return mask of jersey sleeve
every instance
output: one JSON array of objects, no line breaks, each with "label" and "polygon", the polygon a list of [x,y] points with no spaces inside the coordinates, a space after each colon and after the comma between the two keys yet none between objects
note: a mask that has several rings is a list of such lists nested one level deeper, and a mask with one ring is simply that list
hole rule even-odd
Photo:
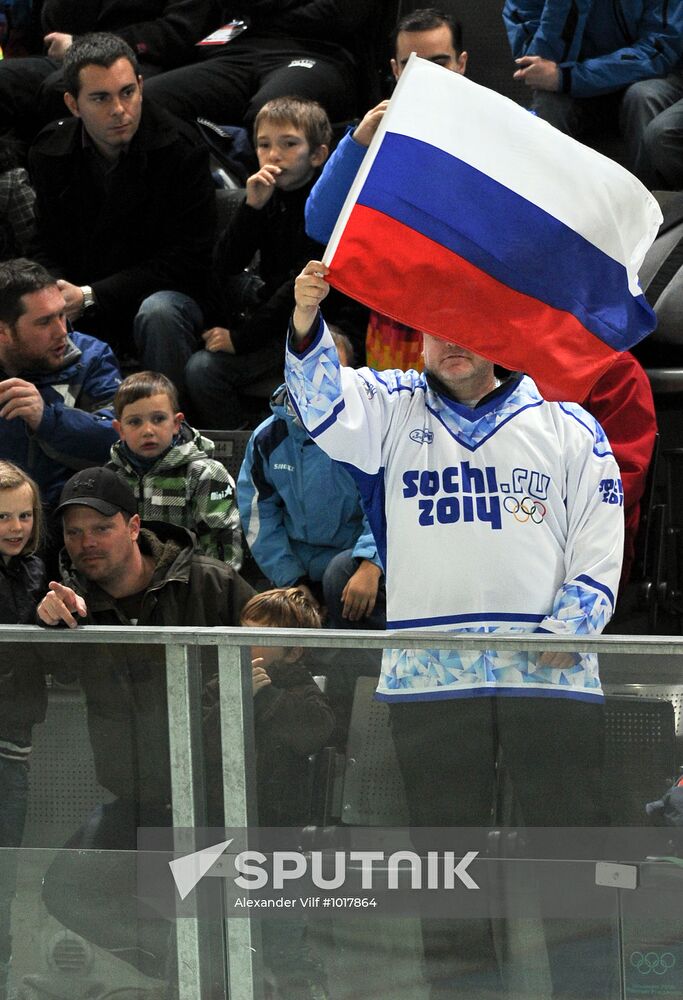
[{"label": "jersey sleeve", "polygon": [[554,599],[552,611],[539,625],[538,631],[564,635],[596,634],[602,631],[614,612],[623,555],[624,522],[623,489],[618,466],[602,429],[586,412],[570,404],[559,404],[567,419],[579,424],[578,433],[571,436],[581,444],[567,447],[566,488],[566,501],[568,516],[568,531],[565,552],[565,578]]},{"label": "jersey sleeve", "polygon": [[376,374],[368,369],[354,370],[341,367],[335,344],[323,319],[321,315],[312,342],[299,354],[293,348],[289,337],[286,355],[286,380],[290,397],[301,421],[311,437],[331,458],[346,463],[352,474],[376,475],[382,466],[382,443],[389,400]]}]

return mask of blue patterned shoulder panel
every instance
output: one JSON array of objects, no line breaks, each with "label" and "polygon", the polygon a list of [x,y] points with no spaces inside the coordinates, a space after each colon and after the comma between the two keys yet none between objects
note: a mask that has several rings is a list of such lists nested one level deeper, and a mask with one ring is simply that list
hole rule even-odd
[{"label": "blue patterned shoulder panel", "polygon": [[523,376],[520,381],[513,381],[507,391],[479,406],[471,408],[444,398],[428,387],[426,402],[427,408],[443,425],[456,440],[467,449],[474,451],[505,425],[510,420],[526,409],[546,404],[532,380]]},{"label": "blue patterned shoulder panel", "polygon": [[563,402],[558,404],[559,410],[569,418],[574,420],[588,432],[594,440],[593,450],[595,454],[601,457],[612,453],[611,447],[601,426],[595,418],[582,407],[578,404],[569,402]]}]

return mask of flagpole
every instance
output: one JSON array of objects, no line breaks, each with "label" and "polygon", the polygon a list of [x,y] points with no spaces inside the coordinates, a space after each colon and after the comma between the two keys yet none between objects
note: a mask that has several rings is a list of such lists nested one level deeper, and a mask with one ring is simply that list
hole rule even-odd
[{"label": "flagpole", "polygon": [[328,267],[334,255],[350,214],[367,177],[391,120],[392,104],[397,96],[406,86],[418,58],[413,51],[410,56],[393,92],[386,111],[373,137],[339,215],[323,256],[323,261]]}]

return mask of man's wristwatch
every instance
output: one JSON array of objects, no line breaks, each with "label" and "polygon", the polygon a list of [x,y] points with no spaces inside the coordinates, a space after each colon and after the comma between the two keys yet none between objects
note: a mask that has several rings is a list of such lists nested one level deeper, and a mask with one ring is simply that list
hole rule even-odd
[{"label": "man's wristwatch", "polygon": [[85,285],[79,287],[83,294],[83,309],[84,311],[96,305],[95,297],[91,286]]}]

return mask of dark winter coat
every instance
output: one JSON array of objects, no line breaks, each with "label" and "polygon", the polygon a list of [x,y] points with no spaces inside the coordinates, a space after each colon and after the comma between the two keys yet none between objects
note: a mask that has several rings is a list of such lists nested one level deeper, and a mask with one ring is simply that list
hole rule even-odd
[{"label": "dark winter coat", "polygon": [[[317,172],[308,183],[293,191],[276,190],[263,208],[257,210],[242,202],[217,242],[214,259],[209,325],[227,326],[230,330],[236,354],[254,352],[273,339],[283,341],[292,307],[295,279],[309,259],[322,259],[324,247],[306,235],[304,211],[307,199],[319,175]],[[326,302],[326,317],[350,337],[357,354],[364,340],[368,311],[333,288]],[[239,319],[235,315],[235,302],[231,300],[232,286],[227,279],[241,274],[259,253],[258,275],[264,283],[259,293],[260,302]]]},{"label": "dark winter coat", "polygon": [[[243,202],[218,240],[214,255],[213,297],[216,325],[230,326],[234,346],[238,354],[256,350],[275,337],[282,339],[282,330],[286,328],[293,298],[294,279],[308,260],[317,259],[323,248],[307,237],[304,228],[304,207],[314,179],[299,189],[291,192],[275,190],[267,204],[258,211]],[[264,284],[260,294],[261,303],[250,311],[249,317],[241,323],[228,322],[234,309],[234,303],[225,299],[221,302],[221,291],[226,285],[226,277],[239,275],[249,265],[258,251],[260,259],[258,273]]]},{"label": "dark winter coat", "polygon": [[[332,709],[307,668],[302,663],[272,663],[267,669],[272,683],[259,691],[254,698],[258,819],[260,826],[298,826],[307,823],[310,797],[308,757],[328,744],[335,725]],[[211,821],[222,823],[219,811],[221,803],[220,736],[217,679],[208,684],[204,694],[206,758],[209,777],[209,796]]]},{"label": "dark winter coat", "polygon": [[[25,743],[30,743],[32,726],[45,718],[46,696],[43,655],[47,647],[29,643],[1,643],[0,648],[0,739]],[[41,559],[35,555],[24,556],[18,555],[6,562],[0,557],[0,625],[35,624],[35,610],[47,589],[45,568]]]},{"label": "dark winter coat", "polygon": [[106,196],[94,178],[87,159],[96,153],[83,139],[82,124],[77,118],[52,123],[40,133],[29,153],[29,171],[37,196],[37,233],[32,255],[56,274],[77,285],[90,284],[98,305],[83,316],[80,324],[97,333],[97,320],[125,336],[142,301],[157,290],[176,290],[201,299],[210,262],[215,226],[215,195],[208,164],[208,150],[195,144],[187,134],[186,126],[149,102],[144,102],[140,126],[112,174]]},{"label": "dark winter coat", "polygon": [[[164,646],[91,645],[78,643],[72,647],[73,660],[86,696],[89,729],[98,781],[117,796],[145,803],[170,801],[170,776]],[[138,536],[141,552],[153,555],[156,566],[144,596],[137,624],[141,626],[238,626],[241,609],[254,591],[227,565],[195,551],[193,534],[182,528],[154,522]],[[62,556],[62,581],[86,599],[88,614],[81,624],[108,625],[131,625],[117,601],[73,570],[64,549]]]},{"label": "dark winter coat", "polygon": [[104,31],[113,33],[124,39],[136,53],[140,60],[168,69],[190,62],[195,54],[194,44],[219,24],[219,14],[214,0],[44,0],[41,12],[42,33],[60,32],[76,35],[94,31]]}]

